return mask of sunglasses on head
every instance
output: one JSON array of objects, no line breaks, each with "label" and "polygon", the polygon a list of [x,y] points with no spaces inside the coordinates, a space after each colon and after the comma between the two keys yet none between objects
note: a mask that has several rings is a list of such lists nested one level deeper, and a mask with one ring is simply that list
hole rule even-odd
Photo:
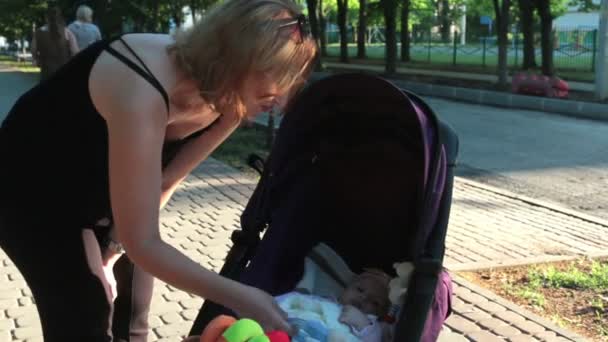
[{"label": "sunglasses on head", "polygon": [[310,36],[310,31],[309,27],[308,22],[305,15],[301,14],[296,17],[292,19],[288,19],[288,21],[280,25],[278,29],[293,29],[288,33],[291,35],[296,35],[296,37],[298,44],[301,44],[304,40]]}]

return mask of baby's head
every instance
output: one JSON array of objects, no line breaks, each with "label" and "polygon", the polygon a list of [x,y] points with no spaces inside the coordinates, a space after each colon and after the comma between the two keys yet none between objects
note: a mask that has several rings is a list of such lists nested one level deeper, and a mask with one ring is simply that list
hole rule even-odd
[{"label": "baby's head", "polygon": [[347,286],[338,301],[343,305],[352,305],[365,313],[374,315],[381,317],[387,314],[390,304],[388,297],[389,289],[388,285],[391,278],[382,271],[373,269],[366,269],[364,272],[356,276],[351,283]]}]

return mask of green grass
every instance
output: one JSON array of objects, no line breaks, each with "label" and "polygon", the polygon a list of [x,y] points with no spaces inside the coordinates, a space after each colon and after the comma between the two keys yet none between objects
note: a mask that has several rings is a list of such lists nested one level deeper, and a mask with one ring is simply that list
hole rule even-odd
[{"label": "green grass", "polygon": [[[591,291],[592,295],[591,299],[587,299],[585,303],[577,303],[577,305],[586,306],[594,316],[597,323],[595,327],[599,335],[603,337],[608,337],[608,325],[606,319],[608,304],[606,297],[608,293],[608,261],[591,261],[584,259],[569,264],[567,267],[559,269],[552,265],[529,268],[525,282],[507,282],[502,286],[508,294],[521,298],[540,311],[545,311],[546,300],[544,293],[550,295],[550,289],[570,289],[582,291]],[[572,324],[580,324],[576,317],[563,318],[558,314],[554,314],[550,319],[563,328],[566,320]]]},{"label": "green grass", "polygon": [[550,266],[543,270],[531,270],[529,274],[530,282],[541,284],[546,287],[559,288],[585,289],[598,290],[608,290],[608,263],[601,263],[593,260],[590,271],[579,269],[576,264],[570,266],[567,271],[558,271],[555,267]]},{"label": "green grass", "polygon": [[256,173],[247,164],[247,159],[251,153],[255,153],[265,158],[268,154],[268,149],[266,145],[267,129],[268,128],[255,124],[251,126],[243,126],[237,129],[217,150],[213,152],[212,157],[222,161],[227,164],[237,169],[252,174]]},{"label": "green grass", "polygon": [[25,72],[38,72],[40,71],[39,67],[35,66],[30,62],[20,62],[16,61],[13,57],[10,56],[0,55],[0,64],[6,65],[6,66],[17,69],[18,71]]}]

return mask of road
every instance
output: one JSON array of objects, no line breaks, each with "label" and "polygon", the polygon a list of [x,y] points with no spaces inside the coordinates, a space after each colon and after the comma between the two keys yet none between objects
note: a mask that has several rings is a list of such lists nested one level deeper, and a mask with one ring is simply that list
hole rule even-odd
[{"label": "road", "polygon": [[548,113],[481,106],[434,98],[426,98],[442,120],[451,125],[460,137],[461,149],[457,174],[466,177],[531,197],[557,203],[608,220],[608,123],[570,118]]}]

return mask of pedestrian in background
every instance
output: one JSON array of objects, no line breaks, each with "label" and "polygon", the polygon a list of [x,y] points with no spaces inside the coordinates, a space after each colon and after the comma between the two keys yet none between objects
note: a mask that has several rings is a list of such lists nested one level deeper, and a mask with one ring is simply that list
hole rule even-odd
[{"label": "pedestrian in background", "polygon": [[76,39],[70,30],[65,27],[65,22],[59,8],[55,7],[49,7],[46,14],[46,24],[36,30],[35,34],[32,41],[32,56],[35,62],[41,69],[40,75],[41,81],[48,79],[53,74],[62,66],[74,55],[79,51]]},{"label": "pedestrian in background", "polygon": [[93,11],[91,8],[85,5],[78,6],[76,13],[76,20],[69,25],[68,28],[74,35],[80,49],[84,49],[91,44],[101,39],[101,34],[99,29],[96,25],[92,23]]}]

